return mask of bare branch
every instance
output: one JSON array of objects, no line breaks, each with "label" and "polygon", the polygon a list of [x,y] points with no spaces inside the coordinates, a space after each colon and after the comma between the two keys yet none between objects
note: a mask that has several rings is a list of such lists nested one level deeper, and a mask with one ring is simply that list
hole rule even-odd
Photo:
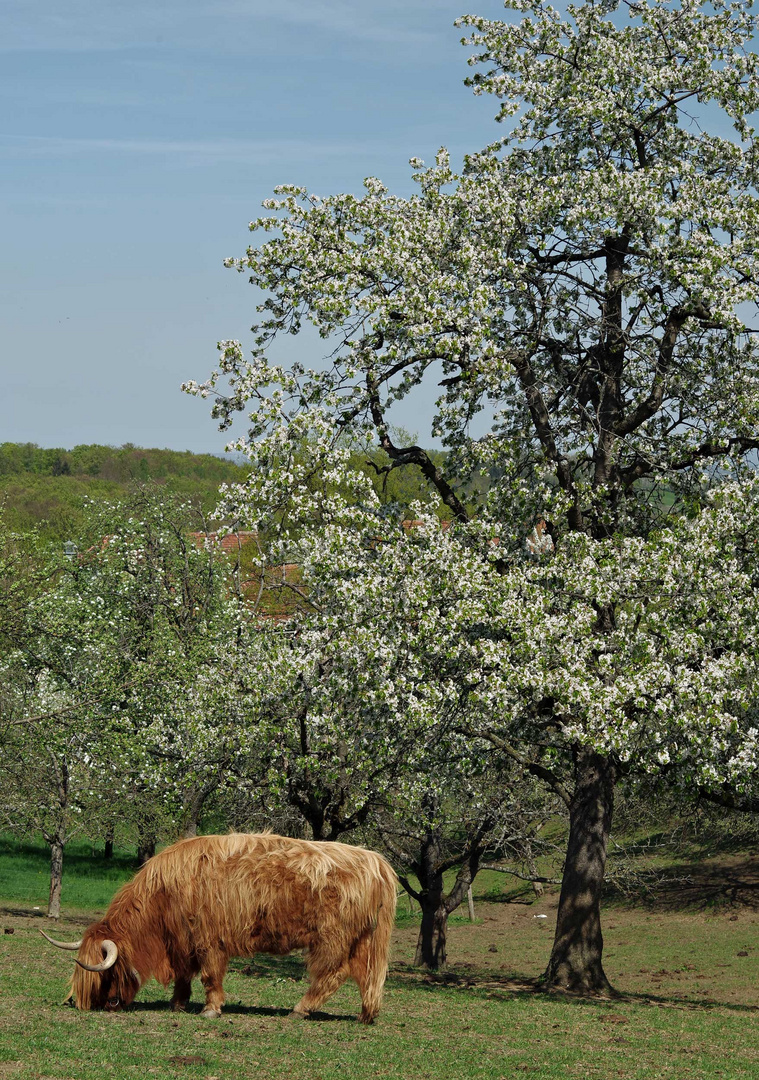
[{"label": "bare branch", "polygon": [[563,784],[553,771],[540,763],[532,761],[527,757],[519,752],[509,743],[504,739],[492,732],[485,732],[483,737],[521,766],[529,773],[543,780],[569,809],[571,805],[571,796]]},{"label": "bare branch", "polygon": [[501,873],[508,874],[517,878],[517,879],[533,883],[561,885],[562,878],[552,878],[535,875],[525,875],[507,867],[494,863],[481,863],[480,869],[486,869]]}]

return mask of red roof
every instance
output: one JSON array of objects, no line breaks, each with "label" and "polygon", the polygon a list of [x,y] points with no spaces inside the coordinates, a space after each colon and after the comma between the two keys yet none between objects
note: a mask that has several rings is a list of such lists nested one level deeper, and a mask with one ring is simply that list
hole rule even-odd
[{"label": "red roof", "polygon": [[218,533],[191,532],[189,535],[198,547],[202,547],[207,540],[213,543],[219,543],[223,551],[228,552],[237,550],[241,547],[253,542],[257,539],[257,533],[253,531],[243,531],[234,533],[226,534],[219,540]]}]

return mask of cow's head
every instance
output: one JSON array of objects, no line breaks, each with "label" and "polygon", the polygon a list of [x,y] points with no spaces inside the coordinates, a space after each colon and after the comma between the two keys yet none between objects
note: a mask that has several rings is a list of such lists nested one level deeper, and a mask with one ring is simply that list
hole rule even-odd
[{"label": "cow's head", "polygon": [[140,976],[128,957],[128,949],[124,944],[120,946],[106,934],[106,928],[96,925],[89,928],[80,942],[68,943],[59,942],[40,931],[49,942],[59,948],[78,952],[75,969],[71,984],[71,995],[77,1008],[83,1010],[104,1009],[108,1011],[116,1011],[131,1004],[140,986]]}]

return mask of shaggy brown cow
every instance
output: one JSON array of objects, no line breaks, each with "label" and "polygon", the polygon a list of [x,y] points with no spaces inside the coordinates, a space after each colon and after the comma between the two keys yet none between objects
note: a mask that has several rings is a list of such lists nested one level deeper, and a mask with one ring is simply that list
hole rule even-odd
[{"label": "shaggy brown cow", "polygon": [[184,1010],[190,998],[192,979],[199,973],[206,992],[205,1017],[219,1017],[224,1000],[223,979],[230,956],[250,957],[259,952],[282,954],[305,947],[311,984],[293,1012],[304,1017],[321,1005],[350,976],[358,983],[362,1001],[361,1021],[369,1024],[379,1012],[395,910],[396,876],[387,861],[372,851],[339,843],[303,841],[265,833],[198,837],[178,842],[152,858],[115,896],[103,920],[90,926],[79,943],[68,945],[48,939],[57,946],[79,951],[71,990],[77,1009],[118,1009],[131,1003],[140,987],[152,976],[165,985],[174,980],[173,1009]]}]

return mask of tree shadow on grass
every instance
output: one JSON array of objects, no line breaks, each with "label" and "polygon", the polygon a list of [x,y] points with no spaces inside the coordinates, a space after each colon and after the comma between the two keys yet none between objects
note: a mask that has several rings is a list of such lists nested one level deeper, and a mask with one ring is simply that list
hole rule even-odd
[{"label": "tree shadow on grass", "polygon": [[305,962],[301,954],[297,953],[280,956],[258,953],[252,958],[236,958],[230,961],[229,971],[251,978],[260,978],[268,980],[285,979],[297,982],[303,980],[307,974]]},{"label": "tree shadow on grass", "polygon": [[640,888],[632,895],[626,895],[612,886],[605,888],[605,901],[628,906],[645,906],[646,910],[672,911],[689,910],[701,911],[723,907],[744,907],[753,911],[759,910],[759,858],[744,855],[718,858],[714,862],[696,859],[685,859],[669,866],[665,872],[654,870],[639,872]]},{"label": "tree shadow on grass", "polygon": [[479,902],[491,904],[514,904],[528,907],[541,902],[530,883],[516,885],[503,891],[495,888],[474,895],[475,905]]},{"label": "tree shadow on grass", "polygon": [[[108,860],[90,844],[75,842],[66,846],[65,863],[67,873],[78,876],[100,879],[104,876],[109,879],[133,874],[139,865],[134,854],[117,850]],[[43,841],[16,839],[6,835],[0,837],[0,857],[17,862],[21,867],[39,864],[44,870],[49,869],[50,850]]]},{"label": "tree shadow on grass", "polygon": [[452,991],[474,993],[489,1000],[508,1001],[520,998],[559,999],[579,1008],[587,1008],[599,1011],[613,1010],[625,1005],[643,1005],[692,1011],[709,1011],[717,1008],[739,1013],[759,1013],[759,1006],[722,1001],[715,999],[683,995],[673,996],[648,992],[618,992],[612,997],[591,998],[559,990],[546,990],[539,979],[515,975],[501,975],[469,969],[434,972],[399,964],[393,966],[387,981],[388,987],[411,988],[433,994],[445,994]]},{"label": "tree shadow on grass", "polygon": [[703,997],[695,998],[683,995],[675,997],[650,993],[625,993],[620,996],[620,1001],[626,1001],[632,1004],[639,1004],[667,1008],[682,1009],[692,1011],[709,1011],[713,1009],[722,1009],[733,1012],[744,1013],[759,1013],[759,1006],[728,1002]]}]

